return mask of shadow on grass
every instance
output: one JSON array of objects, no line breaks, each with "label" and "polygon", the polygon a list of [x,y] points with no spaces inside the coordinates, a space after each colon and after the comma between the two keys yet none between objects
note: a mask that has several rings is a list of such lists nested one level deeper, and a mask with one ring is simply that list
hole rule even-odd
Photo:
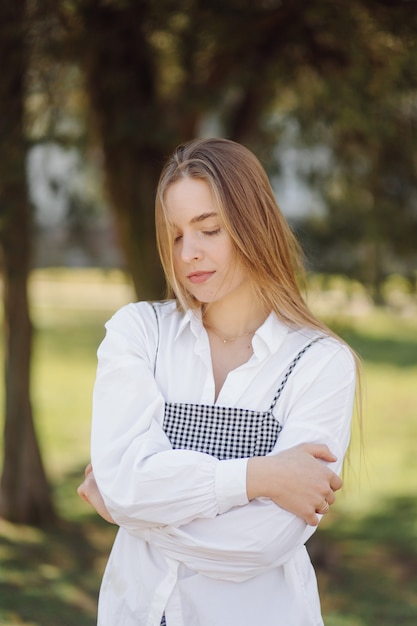
[{"label": "shadow on grass", "polygon": [[[105,564],[115,533],[115,527],[108,524],[87,509],[85,513],[74,519],[61,519],[53,528],[42,530],[0,522],[0,625],[23,624],[45,626],[94,626],[96,622],[96,611],[98,591]],[[66,478],[66,482],[57,488],[74,495],[81,473]],[[76,496],[72,495],[73,500],[77,506]]]},{"label": "shadow on grass", "polygon": [[[417,616],[417,498],[399,497],[388,500],[379,510],[360,520],[344,518],[334,519],[330,527],[322,529],[313,537],[309,550],[318,575],[326,626],[346,625],[365,626],[416,626]],[[345,621],[339,620],[342,615]]]},{"label": "shadow on grass", "polygon": [[[309,550],[317,571],[326,626],[415,626],[417,620],[417,498],[396,498],[388,501],[378,510],[364,518],[349,518],[335,512],[309,543]],[[7,626],[17,624],[29,626],[94,626],[96,622],[96,604],[101,577],[116,530],[78,504],[75,491],[82,469],[57,486],[58,500],[65,501],[65,510],[73,512],[48,532],[0,522],[0,625]]]},{"label": "shadow on grass", "polygon": [[410,336],[406,337],[374,337],[368,334],[363,334],[348,325],[341,324],[337,322],[329,323],[330,327],[344,339],[360,356],[365,361],[378,364],[390,364],[401,368],[417,366],[417,337],[410,332]]}]

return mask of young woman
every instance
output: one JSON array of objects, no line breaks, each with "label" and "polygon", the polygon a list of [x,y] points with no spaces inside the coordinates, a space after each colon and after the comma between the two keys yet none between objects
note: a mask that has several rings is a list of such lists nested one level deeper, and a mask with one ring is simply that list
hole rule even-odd
[{"label": "young woman", "polygon": [[264,169],[252,153],[239,144],[223,139],[201,139],[177,148],[162,172],[156,197],[156,219],[159,250],[171,297],[162,303],[141,302],[124,307],[106,324],[107,334],[98,351],[99,363],[94,393],[92,431],[92,463],[78,492],[104,517],[120,526],[105,573],[100,595],[98,624],[104,626],[177,626],[315,626],[323,624],[314,572],[304,545],[335,498],[334,492],[343,485],[338,475],[348,445],[356,375],[355,358],[349,348],[314,317],[306,305],[296,284],[301,260],[297,244],[277,205]]}]

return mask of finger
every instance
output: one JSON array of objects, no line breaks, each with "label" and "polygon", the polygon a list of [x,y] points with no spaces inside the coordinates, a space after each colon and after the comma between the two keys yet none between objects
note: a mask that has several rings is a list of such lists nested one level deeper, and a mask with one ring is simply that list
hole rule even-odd
[{"label": "finger", "polygon": [[313,526],[318,526],[319,522],[319,519],[315,512],[314,514],[308,515],[305,519],[305,521],[308,525]]},{"label": "finger", "polygon": [[330,506],[326,499],[322,501],[322,502],[316,510],[316,513],[320,514],[318,515],[323,515],[327,514],[330,509]]},{"label": "finger", "polygon": [[342,480],[337,474],[333,473],[330,480],[330,486],[333,491],[335,491],[339,490],[343,486],[343,482]]},{"label": "finger", "polygon": [[331,506],[335,501],[335,495],[333,491],[334,490],[330,490],[326,496],[326,500]]},{"label": "finger", "polygon": [[90,462],[86,467],[84,473],[84,475],[87,477],[93,470],[92,465]]},{"label": "finger", "polygon": [[323,444],[306,444],[306,451],[316,458],[328,462],[333,462],[337,461],[337,457],[331,452],[327,445]]},{"label": "finger", "polygon": [[77,493],[82,499],[88,503],[89,503],[89,501],[84,487],[84,483],[82,483],[77,489]]}]

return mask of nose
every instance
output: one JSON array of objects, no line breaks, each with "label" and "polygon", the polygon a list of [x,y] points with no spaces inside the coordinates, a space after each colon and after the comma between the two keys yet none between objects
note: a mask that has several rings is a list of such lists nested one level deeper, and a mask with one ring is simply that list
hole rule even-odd
[{"label": "nose", "polygon": [[184,234],[182,238],[181,257],[184,262],[188,263],[201,258],[202,254],[201,248],[198,242],[195,237],[186,235]]}]

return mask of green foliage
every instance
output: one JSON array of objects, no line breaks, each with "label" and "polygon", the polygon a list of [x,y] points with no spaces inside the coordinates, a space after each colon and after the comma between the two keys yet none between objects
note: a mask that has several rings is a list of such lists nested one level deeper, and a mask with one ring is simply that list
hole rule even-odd
[{"label": "green foliage", "polygon": [[[416,111],[416,17],[408,2],[327,2],[227,0],[206,2],[199,0],[147,0],[68,0],[58,3],[45,0],[29,3],[28,43],[29,69],[25,86],[25,133],[32,142],[55,141],[85,150],[87,144],[95,144],[89,160],[102,163],[107,197],[115,213],[119,241],[139,297],[160,297],[164,289],[161,269],[155,254],[153,216],[154,190],[162,163],[175,145],[199,134],[219,134],[242,142],[254,149],[272,172],[278,167],[273,152],[289,120],[298,122],[301,144],[326,146],[331,157],[330,168],[309,171],[310,182],[318,187],[326,208],[324,217],[306,220],[301,235],[313,252],[310,260],[315,271],[342,272],[366,282],[374,289],[375,299],[383,299],[379,286],[387,273],[398,270],[413,278],[417,222],[415,145]],[[82,223],[90,204],[77,196],[76,226]]]},{"label": "green foliage", "polygon": [[69,0],[59,3],[43,0],[33,22],[33,48],[28,116],[33,137],[52,134],[67,142],[70,135],[79,141],[81,124],[103,149],[106,186],[120,232],[120,240],[139,297],[160,297],[162,290],[161,272],[154,253],[153,210],[154,190],[162,163],[175,145],[201,134],[219,134],[251,146],[272,171],[275,167],[273,152],[289,118],[300,126],[300,143],[327,146],[331,159],[330,168],[310,172],[310,181],[317,185],[326,205],[325,218],[308,221],[304,228],[316,253],[312,260],[315,271],[343,272],[367,282],[374,290],[376,299],[382,299],[380,284],[386,274],[396,270],[410,274],[415,264],[416,198],[415,130],[416,126],[416,14],[408,3],[353,0],[349,3],[295,0],[291,2],[238,0],[148,0]]},{"label": "green foliage", "polygon": [[[345,485],[329,515],[313,538],[309,548],[317,569],[326,626],[414,626],[417,620],[417,540],[415,478],[417,472],[415,402],[415,382],[417,374],[417,320],[414,298],[405,293],[402,311],[377,310],[372,307],[362,286],[342,279],[313,276],[310,281],[312,306],[363,356],[366,388],[363,421],[364,439],[362,453],[355,433],[344,478]],[[33,313],[37,329],[34,365],[37,426],[61,521],[54,527],[44,531],[0,522],[0,623],[4,625],[47,626],[94,626],[98,588],[115,529],[96,517],[75,493],[88,459],[91,395],[96,363],[96,348],[103,335],[103,323],[119,307],[133,298],[133,289],[120,272],[56,271],[33,273],[30,285]],[[395,279],[390,290],[399,288]]]},{"label": "green foliage", "polygon": [[345,513],[334,515],[331,524],[322,530],[320,535],[325,561],[318,569],[320,586],[325,590],[322,595],[326,626],[382,626],[413,625],[417,618],[417,527],[416,522],[417,508],[415,495],[382,498],[369,514],[357,517]]},{"label": "green foliage", "polygon": [[[2,564],[0,572],[0,623],[4,626],[19,624],[31,626],[93,626],[95,619],[98,587],[103,567],[103,560],[99,553],[107,550],[114,535],[114,529],[108,525],[101,524],[95,519],[78,517],[75,521],[75,515],[72,520],[60,523],[57,527],[46,532],[23,526],[13,526],[0,521],[0,557]],[[78,478],[67,476],[65,480],[67,489],[58,494],[63,498],[71,497],[76,511],[74,495]],[[70,485],[72,494],[66,494]],[[60,485],[56,485],[57,492]]]},{"label": "green foliage", "polygon": [[[309,216],[304,225],[304,236],[315,253],[312,263],[314,270],[344,273],[361,281],[370,287],[377,303],[383,301],[382,283],[390,273],[397,271],[415,280],[417,225],[417,188],[416,147],[417,109],[415,105],[417,89],[417,48],[416,44],[417,20],[415,11],[401,21],[397,19],[402,8],[398,6],[390,14],[387,7],[378,7],[372,19],[354,5],[350,16],[354,19],[356,36],[349,49],[346,65],[336,74],[322,78],[313,73],[313,78],[300,81],[299,98],[293,112],[301,127],[301,138],[328,150],[328,164],[311,167],[308,181],[315,186],[324,200],[325,209],[322,215]],[[310,89],[314,83],[314,98],[303,98],[302,94]]]}]

